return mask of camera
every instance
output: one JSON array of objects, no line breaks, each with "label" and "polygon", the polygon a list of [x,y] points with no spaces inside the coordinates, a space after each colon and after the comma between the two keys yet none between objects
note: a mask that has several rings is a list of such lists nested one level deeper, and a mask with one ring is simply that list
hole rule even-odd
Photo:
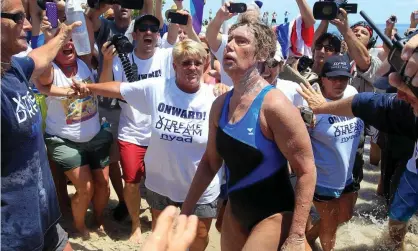
[{"label": "camera", "polygon": [[[404,61],[401,57],[402,50],[407,42],[413,37],[418,34],[418,30],[415,31],[403,38],[398,35],[400,34],[395,34],[393,40],[386,36],[382,31],[378,29],[376,25],[364,11],[360,11],[360,15],[362,16],[378,35],[382,40],[385,45],[390,49],[387,59],[391,67],[390,72],[397,72],[401,76],[402,80],[409,88],[418,99],[418,87],[413,86],[411,82],[412,82],[412,78],[405,75],[405,69],[408,61]],[[414,50],[417,51],[417,49]]]},{"label": "camera", "polygon": [[139,10],[143,8],[144,2],[143,0],[87,0],[87,3],[90,8],[99,8],[100,4],[114,4],[121,5],[122,8],[131,9],[135,9]]},{"label": "camera", "polygon": [[303,72],[309,68],[312,67],[313,63],[313,60],[311,59],[307,56],[303,56],[299,59],[298,63],[298,67],[297,65],[298,72]]},{"label": "camera", "polygon": [[308,107],[303,106],[299,108],[300,110],[301,115],[303,120],[304,121],[306,126],[312,126],[313,121],[314,117],[314,114],[312,110]]},{"label": "camera", "polygon": [[109,46],[112,45],[114,45],[117,52],[120,53],[127,54],[132,52],[134,48],[134,47],[127,37],[123,35],[119,34],[120,35],[114,35],[109,39],[110,43]]},{"label": "camera", "polygon": [[313,14],[315,19],[320,20],[332,20],[336,18],[339,13],[339,9],[342,8],[349,14],[357,13],[357,9],[358,5],[357,4],[353,4],[347,3],[347,0],[325,0],[323,1],[315,2],[313,9]]}]

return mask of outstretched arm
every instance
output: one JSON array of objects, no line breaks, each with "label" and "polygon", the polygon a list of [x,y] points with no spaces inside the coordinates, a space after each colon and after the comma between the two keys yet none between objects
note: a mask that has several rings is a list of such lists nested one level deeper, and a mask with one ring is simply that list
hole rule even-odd
[{"label": "outstretched arm", "polygon": [[209,133],[207,147],[205,152],[200,162],[197,170],[184,203],[183,204],[181,213],[188,215],[192,214],[194,208],[199,199],[208,186],[215,176],[221,167],[222,163],[222,159],[218,153],[216,149],[216,131],[218,126],[217,122],[219,118],[221,109],[226,95],[221,96],[213,103],[209,118]]}]

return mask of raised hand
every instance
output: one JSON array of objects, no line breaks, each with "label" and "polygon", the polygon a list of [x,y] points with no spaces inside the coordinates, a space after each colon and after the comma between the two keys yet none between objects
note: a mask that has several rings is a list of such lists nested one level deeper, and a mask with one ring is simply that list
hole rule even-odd
[{"label": "raised hand", "polygon": [[297,90],[300,95],[306,100],[309,106],[315,114],[316,113],[317,113],[319,108],[328,101],[324,98],[321,92],[320,88],[315,89],[308,83],[301,83],[300,85],[300,89],[298,88]]},{"label": "raised hand", "polygon": [[[48,17],[46,16],[44,16],[41,23],[41,30],[43,33],[45,37],[45,40],[46,42],[53,38],[57,34],[58,28],[52,28],[51,24],[48,20]],[[61,23],[58,20],[59,24]]]},{"label": "raised hand", "polygon": [[216,15],[219,18],[224,21],[226,21],[237,15],[237,13],[230,13],[228,9],[228,8],[232,2],[231,1],[227,1],[218,11]]},{"label": "raised hand", "polygon": [[331,24],[335,25],[341,34],[346,34],[347,32],[350,28],[349,26],[348,15],[346,11],[344,9],[340,8],[340,12],[337,17],[336,19],[330,21]]},{"label": "raised hand", "polygon": [[63,38],[64,44],[70,41],[71,40],[71,36],[73,29],[74,29],[82,25],[82,22],[80,21],[76,21],[78,22],[75,22],[70,25],[66,25],[65,23],[61,23],[59,27],[59,31],[57,36],[60,36],[62,40]]},{"label": "raised hand", "polygon": [[116,49],[112,43],[112,46],[110,41],[108,41],[104,43],[101,49],[102,55],[103,53],[103,58],[105,61],[112,60],[115,55],[117,55],[117,53]]}]

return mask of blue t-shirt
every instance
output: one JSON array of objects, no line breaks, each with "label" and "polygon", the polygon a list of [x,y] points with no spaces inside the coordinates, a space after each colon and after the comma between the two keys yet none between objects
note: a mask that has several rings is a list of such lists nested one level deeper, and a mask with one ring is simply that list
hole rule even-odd
[{"label": "blue t-shirt", "polygon": [[[316,124],[314,128],[309,130],[310,134],[313,152],[317,169],[317,186],[334,189],[343,190],[345,186],[353,182],[352,172],[356,153],[364,127],[363,121],[361,119],[354,117],[335,116],[330,114],[320,114],[316,116]],[[352,96],[358,92],[351,86],[347,86],[343,98]]]},{"label": "blue t-shirt", "polygon": [[49,165],[42,132],[42,121],[40,109],[36,103],[34,95],[27,85],[34,69],[34,62],[30,57],[12,58],[12,66],[1,79],[2,84],[1,91],[1,193],[1,250],[42,250],[45,232],[60,219],[60,212],[55,189]]}]

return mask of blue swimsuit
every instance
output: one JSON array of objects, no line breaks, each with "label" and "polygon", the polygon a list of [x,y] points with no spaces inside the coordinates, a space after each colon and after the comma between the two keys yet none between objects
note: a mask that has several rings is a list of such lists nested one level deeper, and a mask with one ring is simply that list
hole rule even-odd
[{"label": "blue swimsuit", "polygon": [[227,189],[229,201],[232,212],[239,222],[244,227],[249,231],[258,223],[269,216],[286,211],[293,211],[294,207],[294,193],[290,182],[286,159],[280,151],[275,142],[266,138],[261,131],[259,115],[265,95],[275,87],[267,86],[256,97],[247,112],[241,120],[234,124],[228,124],[228,117],[229,105],[233,90],[228,93],[226,97],[219,122],[216,138],[217,151],[225,161],[227,177]]}]

